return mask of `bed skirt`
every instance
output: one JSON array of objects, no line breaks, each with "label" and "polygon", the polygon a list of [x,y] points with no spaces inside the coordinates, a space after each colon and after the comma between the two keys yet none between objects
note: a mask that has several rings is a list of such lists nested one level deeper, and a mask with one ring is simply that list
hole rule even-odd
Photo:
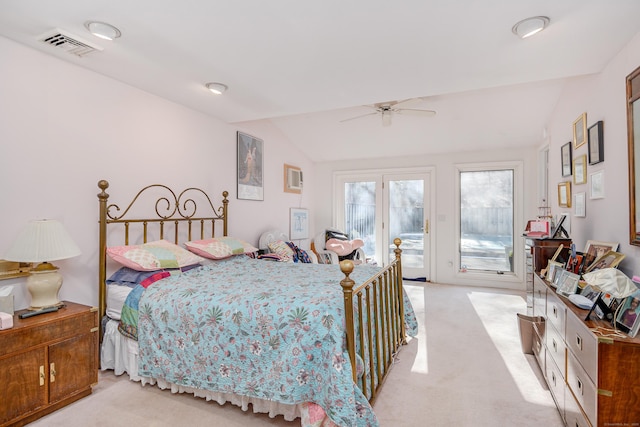
[{"label": "bed skirt", "polygon": [[303,426],[320,425],[313,422],[305,423],[309,416],[306,404],[293,405],[239,395],[215,392],[183,386],[155,378],[142,377],[138,375],[138,345],[136,341],[122,335],[117,329],[118,321],[110,320],[106,323],[101,350],[101,370],[113,370],[116,375],[128,374],[131,381],[139,382],[143,385],[155,385],[162,389],[170,389],[172,393],[188,393],[222,405],[229,403],[239,407],[244,411],[249,411],[250,403],[254,413],[267,413],[272,419],[281,414],[286,421],[292,421],[299,417]]}]

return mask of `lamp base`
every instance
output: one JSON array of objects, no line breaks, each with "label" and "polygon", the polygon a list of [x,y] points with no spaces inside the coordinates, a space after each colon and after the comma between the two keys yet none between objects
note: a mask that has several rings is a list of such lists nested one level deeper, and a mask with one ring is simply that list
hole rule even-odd
[{"label": "lamp base", "polygon": [[49,263],[42,263],[32,270],[30,275],[27,280],[27,288],[31,296],[31,303],[30,310],[38,310],[44,308],[63,305],[58,298],[58,293],[63,281],[62,277],[58,272],[58,268]]}]

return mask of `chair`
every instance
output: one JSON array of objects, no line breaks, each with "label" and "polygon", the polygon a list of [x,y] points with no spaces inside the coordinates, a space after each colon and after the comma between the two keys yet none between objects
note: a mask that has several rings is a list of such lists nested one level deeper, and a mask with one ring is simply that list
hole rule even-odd
[{"label": "chair", "polygon": [[[337,253],[326,248],[326,237],[327,231],[331,231],[339,233],[347,234],[340,230],[335,228],[326,228],[317,234],[314,238],[313,243],[314,247],[313,248],[318,256],[318,262],[328,264],[338,264],[340,260]],[[366,256],[364,250],[361,248],[357,248],[353,257],[353,261],[356,263],[366,263]]]},{"label": "chair", "polygon": [[[288,242],[290,240],[287,234],[281,231],[277,230],[270,230],[265,232],[260,236],[259,241],[259,248],[266,251],[267,253],[270,252],[269,248],[269,244],[280,240],[284,242]],[[313,251],[309,250],[305,250],[301,248],[309,257],[312,261],[312,263],[318,263],[318,259],[316,255]]]}]

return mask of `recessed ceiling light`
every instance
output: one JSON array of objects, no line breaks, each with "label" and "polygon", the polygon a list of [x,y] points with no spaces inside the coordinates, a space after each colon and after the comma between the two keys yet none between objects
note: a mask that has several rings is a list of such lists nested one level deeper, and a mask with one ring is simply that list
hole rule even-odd
[{"label": "recessed ceiling light", "polygon": [[529,18],[525,19],[515,24],[512,29],[512,32],[521,38],[526,38],[531,36],[541,31],[547,27],[550,22],[549,18],[545,16],[536,16]]},{"label": "recessed ceiling light", "polygon": [[97,37],[107,40],[113,40],[120,37],[121,33],[119,29],[109,24],[103,22],[93,21],[87,21],[84,25],[87,30]]},{"label": "recessed ceiling light", "polygon": [[217,95],[219,95],[226,91],[228,88],[228,86],[224,84],[215,82],[211,82],[206,84],[207,89],[208,89],[213,93]]}]

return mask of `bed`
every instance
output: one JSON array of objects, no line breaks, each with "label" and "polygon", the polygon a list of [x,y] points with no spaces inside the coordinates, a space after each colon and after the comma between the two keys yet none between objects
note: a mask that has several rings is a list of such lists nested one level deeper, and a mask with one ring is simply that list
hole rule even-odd
[{"label": "bed", "polygon": [[[99,310],[101,318],[101,369],[112,369],[116,375],[127,374],[131,380],[201,397],[223,404],[229,402],[246,410],[284,416],[288,421],[299,418],[302,426],[376,426],[377,422],[372,406],[401,346],[406,343],[406,334],[415,335],[417,327],[411,306],[402,288],[400,239],[396,239],[396,258],[388,267],[356,266],[348,260],[339,265],[269,262],[247,256],[257,249],[243,241],[237,252],[223,256],[217,252],[221,241],[228,242],[228,199],[226,190],[218,208],[202,189],[190,188],[178,193],[166,186],[157,184],[143,187],[123,209],[109,200],[108,181],[98,182],[100,211],[99,228]],[[201,258],[196,264],[181,265],[183,254],[169,253],[185,246],[192,249],[194,242],[215,242],[215,259]],[[133,259],[140,263],[151,262],[144,271],[132,270],[128,264]],[[149,202],[153,214],[142,214]],[[147,251],[141,261],[139,251]]]}]

